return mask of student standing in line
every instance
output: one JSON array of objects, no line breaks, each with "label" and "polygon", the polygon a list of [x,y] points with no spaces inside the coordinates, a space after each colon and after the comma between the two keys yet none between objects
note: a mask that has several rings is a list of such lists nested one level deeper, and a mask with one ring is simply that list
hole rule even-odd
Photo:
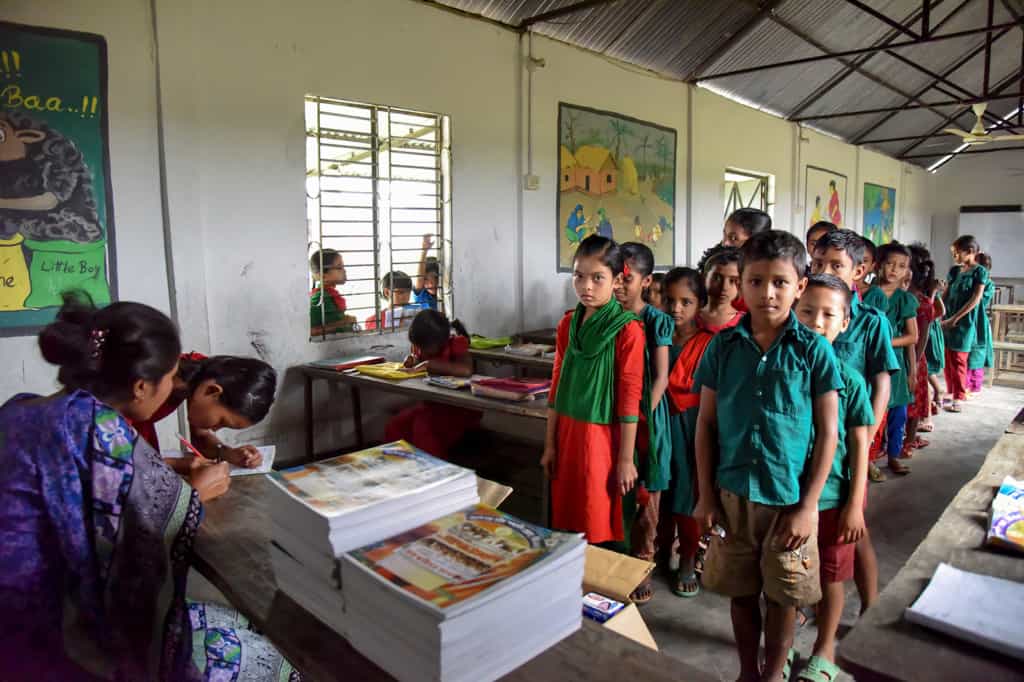
[{"label": "student standing in line", "polygon": [[[482,412],[427,401],[406,409],[390,419],[385,430],[386,441],[406,440],[418,448],[438,458],[447,459],[451,448],[471,429],[478,427],[482,418]],[[444,314],[436,310],[419,311],[409,326],[410,353],[404,364],[409,368],[426,361],[427,373],[446,376],[471,377],[474,367],[469,352],[470,335],[459,320],[449,321]]]},{"label": "student standing in line", "polygon": [[744,313],[735,307],[740,298],[740,280],[739,269],[740,253],[738,248],[718,245],[706,251],[702,259],[702,271],[708,299],[698,315],[699,322],[704,328],[713,334],[738,324]]},{"label": "student standing in line", "polygon": [[988,270],[976,262],[980,247],[976,239],[970,235],[963,235],[952,243],[951,251],[955,265],[951,269],[947,278],[948,284],[944,301],[947,315],[941,324],[945,334],[945,374],[947,390],[952,395],[952,403],[944,409],[954,413],[961,413],[961,402],[966,398],[967,384],[968,358],[977,338],[978,316],[981,312],[980,306],[989,278]]},{"label": "student standing in line", "polygon": [[[933,308],[933,320],[929,328],[926,352],[928,367],[928,380],[932,390],[932,402],[930,414],[935,416],[942,407],[944,391],[939,381],[939,376],[943,374],[945,365],[945,352],[944,335],[940,324],[946,313],[943,297],[946,285],[945,281],[935,278],[931,284],[931,304]],[[930,432],[930,428],[919,429]]]},{"label": "student standing in line", "polygon": [[624,310],[613,295],[613,289],[623,276],[624,266],[621,250],[613,240],[593,235],[582,241],[574,256],[573,284],[580,303],[560,321],[556,334],[556,354],[552,376],[545,446],[541,462],[551,482],[551,512],[553,528],[584,533],[591,544],[624,542],[622,498],[632,490],[638,478],[634,460],[644,374],[645,336],[642,321],[633,313]]},{"label": "student standing in line", "polygon": [[839,229],[834,223],[822,220],[815,223],[806,231],[806,245],[808,256],[811,259],[816,250],[816,245],[819,239],[828,233],[833,232]]},{"label": "student standing in line", "polygon": [[929,419],[931,412],[931,402],[929,398],[928,365],[926,350],[929,340],[928,331],[934,319],[934,309],[928,289],[935,280],[935,267],[928,250],[920,245],[910,245],[912,255],[911,264],[912,277],[909,292],[917,299],[918,305],[916,319],[918,334],[915,350],[917,369],[912,402],[908,407],[908,416],[903,453],[904,458],[912,457],[912,450],[926,447],[931,443],[918,434],[921,424]]},{"label": "student standing in line", "polygon": [[725,246],[740,247],[749,239],[755,235],[772,229],[772,219],[766,212],[752,208],[741,208],[733,211],[727,218],[723,227],[723,238],[721,244]]},{"label": "student standing in line", "polygon": [[[833,341],[833,349],[838,358],[860,374],[867,386],[874,416],[873,425],[868,428],[868,443],[872,442],[885,423],[891,389],[891,375],[899,370],[899,362],[892,344],[891,326],[882,311],[861,302],[855,294],[851,303],[849,326]],[[851,230],[841,229],[825,235],[817,242],[811,268],[813,274],[831,274],[842,280],[852,291],[856,282],[862,280],[867,266],[864,262],[865,253],[865,240]],[[855,553],[855,580],[860,598],[862,612],[875,602],[878,596],[878,573],[877,558],[869,533],[865,531],[864,536],[858,541]]]},{"label": "student standing in line", "polygon": [[862,298],[871,286],[876,276],[876,245],[868,238],[861,236],[861,240],[864,248],[863,257],[864,271],[860,278],[855,281],[855,296]]},{"label": "student standing in line", "polygon": [[646,291],[646,301],[659,310],[664,309],[663,292],[663,284],[666,273],[660,272],[652,273],[652,278],[650,287]]},{"label": "student standing in line", "polygon": [[[788,679],[792,661],[791,648],[797,607],[814,605],[821,597],[817,544],[818,502],[831,467],[837,441],[838,389],[843,386],[831,344],[799,323],[791,308],[805,286],[806,251],[800,240],[785,231],[769,231],[753,237],[743,245],[741,262],[742,294],[751,309],[738,326],[716,335],[705,351],[694,381],[702,388],[696,436],[698,500],[694,515],[702,527],[710,531],[719,522],[725,529],[725,542],[714,542],[708,551],[703,587],[731,598],[732,623],[740,661],[740,680]],[[761,669],[759,651],[762,630],[765,636],[765,662]],[[762,626],[760,596],[763,592],[767,603],[766,618]]]},{"label": "student standing in line", "polygon": [[[673,322],[669,315],[644,301],[644,291],[651,286],[654,263],[653,252],[646,245],[628,241],[620,246],[624,264],[623,276],[614,291],[615,297],[625,311],[634,313],[643,321],[646,340],[644,382],[637,439],[637,453],[638,481],[635,495],[624,500],[625,523],[630,536],[630,554],[647,562],[654,560],[661,493],[667,489],[670,472],[671,444],[668,401],[664,399],[668,383],[669,363],[669,348],[672,344]],[[640,604],[650,601],[653,594],[649,575],[636,589],[630,598]]]},{"label": "student standing in line", "polygon": [[[860,373],[840,358],[838,366],[844,386],[839,391],[837,446],[832,466],[819,500],[818,545],[821,562],[822,601],[817,605],[817,635],[812,655],[796,679],[814,682],[836,679],[840,669],[835,663],[835,646],[845,598],[844,583],[855,577],[855,545],[866,533],[864,514],[867,493],[868,431],[874,420],[865,382]],[[797,318],[808,328],[834,343],[850,323],[852,291],[842,280],[832,275],[818,274],[809,276],[807,285],[796,306]]]},{"label": "student standing in line", "polygon": [[984,369],[993,367],[994,358],[993,339],[992,331],[988,313],[994,295],[995,285],[991,278],[992,260],[989,254],[981,252],[976,256],[976,262],[988,272],[990,276],[986,284],[977,315],[976,339],[968,357],[968,397],[981,392],[984,384]]},{"label": "student standing in line", "polygon": [[897,242],[892,242],[877,248],[878,272],[876,282],[864,297],[864,303],[884,312],[892,328],[894,346],[901,369],[893,376],[885,429],[886,451],[890,471],[898,475],[910,474],[910,468],[901,461],[906,430],[907,406],[913,402],[913,392],[917,378],[916,346],[918,337],[916,317],[918,305],[917,299],[901,287],[910,270],[911,253],[907,247]]},{"label": "student standing in line", "polygon": [[714,335],[700,326],[698,315],[707,298],[701,274],[695,268],[676,268],[670,270],[665,279],[666,311],[672,316],[674,327],[670,357],[671,368],[668,391],[670,405],[671,469],[669,489],[663,496],[661,522],[659,526],[658,547],[666,554],[671,550],[674,540],[678,537],[679,568],[672,577],[671,589],[678,597],[691,598],[699,595],[700,587],[695,568],[700,532],[696,519],[692,515],[696,500],[695,434],[700,395],[694,391],[694,377],[704,352]]}]

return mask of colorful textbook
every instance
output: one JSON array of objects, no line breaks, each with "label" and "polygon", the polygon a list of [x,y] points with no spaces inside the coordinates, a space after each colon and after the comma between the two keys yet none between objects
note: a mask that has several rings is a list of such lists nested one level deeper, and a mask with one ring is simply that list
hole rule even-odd
[{"label": "colorful textbook", "polygon": [[[576,630],[581,624],[581,592],[585,543],[582,536],[543,529],[484,505],[474,505],[345,554],[340,561],[342,590],[348,618],[360,625],[349,630],[348,639],[354,647],[399,680],[427,679],[452,681],[497,679]],[[481,646],[481,632],[490,641],[502,643],[500,648]]]},{"label": "colorful textbook", "polygon": [[1019,480],[1007,475],[1003,481],[992,503],[990,514],[990,524],[985,543],[992,546],[1024,553],[1024,480]]}]

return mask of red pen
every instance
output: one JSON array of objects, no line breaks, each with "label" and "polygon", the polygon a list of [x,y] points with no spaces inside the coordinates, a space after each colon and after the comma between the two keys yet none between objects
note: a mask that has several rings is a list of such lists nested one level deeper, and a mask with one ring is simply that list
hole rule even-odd
[{"label": "red pen", "polygon": [[192,452],[196,456],[202,459],[206,459],[204,455],[194,446],[185,438],[180,434],[176,434],[176,435],[180,442]]}]

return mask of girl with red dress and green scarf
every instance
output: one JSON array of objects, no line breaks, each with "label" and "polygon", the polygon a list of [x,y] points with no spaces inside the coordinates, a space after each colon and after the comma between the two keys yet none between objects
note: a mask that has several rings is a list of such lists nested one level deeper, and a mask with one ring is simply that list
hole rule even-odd
[{"label": "girl with red dress and green scarf", "polygon": [[622,278],[625,263],[617,243],[604,237],[592,236],[582,241],[574,259],[573,282],[580,304],[558,324],[545,448],[541,462],[551,482],[551,511],[553,528],[584,533],[591,544],[624,541],[622,498],[633,489],[638,479],[634,456],[644,379],[645,333],[639,317],[625,310],[613,296],[613,288]]}]

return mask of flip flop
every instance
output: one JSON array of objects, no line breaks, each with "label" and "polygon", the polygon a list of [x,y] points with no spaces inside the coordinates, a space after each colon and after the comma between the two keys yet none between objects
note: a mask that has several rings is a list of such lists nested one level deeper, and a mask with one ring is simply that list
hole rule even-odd
[{"label": "flip flop", "polygon": [[921,433],[928,433],[933,432],[934,428],[934,424],[922,424],[918,426],[917,431]]},{"label": "flip flop", "polygon": [[887,479],[886,475],[882,472],[880,468],[872,463],[873,464],[869,464],[868,474],[869,478],[872,482],[878,483],[886,481]]},{"label": "flip flop", "polygon": [[813,654],[798,674],[797,680],[809,682],[834,682],[840,672],[840,668],[834,663],[822,657]]},{"label": "flip flop", "polygon": [[911,443],[911,447],[915,449],[922,449],[927,447],[930,445],[930,441],[926,439],[920,437],[916,437]]},{"label": "flip flop", "polygon": [[794,648],[790,648],[787,654],[787,658],[783,668],[782,679],[788,682],[790,679],[792,668],[799,653]]},{"label": "flip flop", "polygon": [[911,473],[911,469],[902,463],[897,459],[889,458],[889,461],[888,465],[891,472],[902,477]]},{"label": "flip flop", "polygon": [[961,405],[957,402],[953,402],[943,408],[948,412],[953,413],[961,413],[962,411]]},{"label": "flip flop", "polygon": [[[693,598],[699,595],[700,591],[700,586],[696,572],[692,572],[684,576],[681,571],[677,571],[674,583],[673,582],[672,591],[676,596],[684,598]],[[682,587],[686,583],[691,583],[696,586],[696,590],[687,590]]]}]

